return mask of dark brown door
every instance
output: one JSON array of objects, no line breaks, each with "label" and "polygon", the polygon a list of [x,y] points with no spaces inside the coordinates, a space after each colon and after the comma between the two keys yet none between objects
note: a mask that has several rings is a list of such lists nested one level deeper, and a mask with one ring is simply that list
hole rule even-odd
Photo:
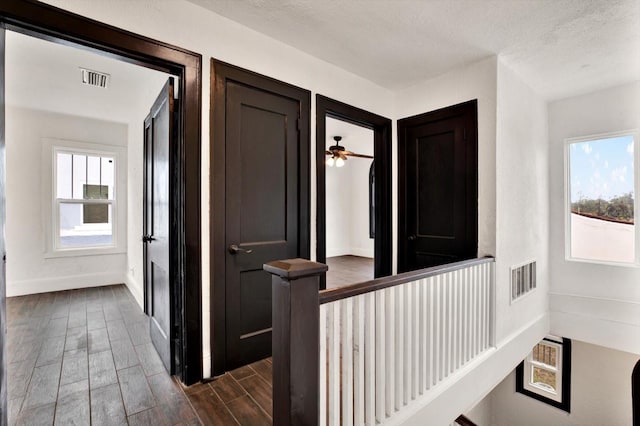
[{"label": "dark brown door", "polygon": [[173,80],[171,77],[161,91],[144,123],[145,132],[144,141],[145,170],[144,175],[144,234],[143,238],[145,262],[145,308],[150,320],[150,328],[151,340],[168,372],[175,375],[176,362],[172,362],[180,352],[174,346],[178,340],[174,305],[177,301],[176,295],[175,280],[171,279],[172,268],[170,254],[171,241],[170,216],[170,178],[171,174],[170,151],[174,145],[174,138],[177,130],[176,105]]},{"label": "dark brown door", "polygon": [[299,187],[298,164],[298,101],[231,82],[227,87],[226,193],[227,197],[226,225],[227,305],[227,345],[228,369],[269,356],[271,352],[271,276],[263,271],[263,265],[270,261],[298,257],[298,195]]},{"label": "dark brown door", "polygon": [[398,271],[404,272],[475,257],[477,252],[477,101],[469,102],[398,121],[399,161],[399,248]]},{"label": "dark brown door", "polygon": [[309,185],[310,91],[213,59],[212,64],[212,141],[211,162],[212,166],[211,197],[212,246],[211,251],[212,277],[212,370],[215,375],[271,355],[272,317],[271,276],[263,271],[263,264],[275,260],[309,256]]},{"label": "dark brown door", "polygon": [[0,22],[0,254],[3,258],[0,262],[0,425],[6,425],[8,421],[7,405],[7,401],[6,350],[6,295],[6,256],[5,235],[4,233],[5,225],[6,190],[5,159],[5,100],[4,96],[5,76],[5,32],[4,25]]}]

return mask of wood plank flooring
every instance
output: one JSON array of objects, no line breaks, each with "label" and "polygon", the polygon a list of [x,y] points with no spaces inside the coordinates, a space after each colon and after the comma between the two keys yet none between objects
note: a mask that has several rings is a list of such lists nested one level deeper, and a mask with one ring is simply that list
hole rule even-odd
[{"label": "wood plank flooring", "polygon": [[271,424],[271,361],[265,360],[241,368],[209,383],[185,387],[167,374],[149,338],[149,321],[124,285],[108,286],[7,298],[9,425],[254,425]]},{"label": "wood plank flooring", "polygon": [[350,255],[331,257],[326,259],[326,263],[329,267],[326,277],[326,289],[337,288],[374,279],[374,259]]}]

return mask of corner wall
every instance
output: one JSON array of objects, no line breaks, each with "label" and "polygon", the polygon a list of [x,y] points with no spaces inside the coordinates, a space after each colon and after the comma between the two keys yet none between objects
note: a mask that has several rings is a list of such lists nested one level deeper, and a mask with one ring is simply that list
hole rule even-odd
[{"label": "corner wall", "polygon": [[551,103],[549,107],[550,215],[550,307],[552,322],[552,333],[624,351],[640,354],[640,269],[636,267],[623,267],[565,260],[564,179],[564,142],[566,138],[592,135],[640,128],[640,82],[630,84]]},{"label": "corner wall", "polygon": [[[537,94],[514,72],[498,59],[497,85],[496,166],[496,296],[497,338],[498,342],[525,324],[548,310],[547,300],[549,285],[548,262],[549,196],[548,171],[549,166],[547,112],[546,102]],[[537,288],[513,304],[510,300],[510,268],[534,260],[537,267]]]}]

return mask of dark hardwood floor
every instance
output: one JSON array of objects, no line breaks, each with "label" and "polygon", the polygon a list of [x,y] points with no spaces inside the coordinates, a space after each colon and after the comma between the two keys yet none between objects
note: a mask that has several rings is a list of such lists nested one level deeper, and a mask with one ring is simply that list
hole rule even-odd
[{"label": "dark hardwood floor", "polygon": [[329,268],[326,277],[326,288],[329,289],[371,280],[374,278],[374,259],[350,255],[331,257],[325,259]]},{"label": "dark hardwood floor", "polygon": [[186,388],[167,374],[160,359],[150,341],[148,320],[124,285],[117,285],[7,298],[9,425],[16,425],[214,425],[250,425],[271,424],[271,361],[265,360],[243,367],[207,384],[199,384]]}]

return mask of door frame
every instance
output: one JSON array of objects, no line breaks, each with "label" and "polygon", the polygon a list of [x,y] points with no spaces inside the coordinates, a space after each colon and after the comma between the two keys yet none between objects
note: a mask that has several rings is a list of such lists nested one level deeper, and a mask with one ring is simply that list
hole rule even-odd
[{"label": "door frame", "polygon": [[465,214],[468,225],[467,236],[468,240],[475,240],[475,256],[477,256],[478,244],[478,166],[478,102],[476,98],[468,101],[397,120],[398,164],[398,207],[397,256],[397,269],[398,273],[407,271],[408,248],[407,211],[407,173],[406,154],[408,141],[405,136],[407,129],[416,125],[421,125],[466,114],[469,108],[473,109],[473,116],[469,125],[466,139],[469,143],[466,161],[467,166],[466,175],[468,191],[466,195],[467,207]]},{"label": "door frame", "polygon": [[192,384],[202,379],[201,258],[201,201],[200,186],[201,164],[200,159],[201,134],[202,56],[184,49],[139,35],[42,3],[29,0],[5,0],[0,3],[0,20],[7,29],[50,41],[85,49],[145,67],[173,74],[180,78],[180,116],[181,130],[176,149],[172,150],[173,177],[170,189],[172,222],[176,224],[172,227],[173,249],[170,254],[172,269],[171,275],[178,285],[181,300],[175,300],[171,308],[181,319],[181,329],[178,334],[181,341],[183,367],[179,377],[186,384]]},{"label": "door frame", "polygon": [[[316,225],[317,239],[316,262],[326,263],[326,137],[326,116],[373,130],[374,134],[374,173],[375,177],[374,188],[375,229],[374,250],[374,274],[376,278],[391,275],[392,271],[392,244],[391,151],[392,121],[384,117],[321,95],[316,94],[316,157],[317,221]],[[321,289],[326,288],[326,281],[321,279]]]},{"label": "door frame", "polygon": [[300,103],[298,126],[300,131],[299,150],[299,232],[299,252],[301,257],[310,258],[310,114],[311,94],[308,90],[211,58],[210,135],[211,144],[210,159],[211,168],[210,183],[210,224],[210,264],[212,269],[210,288],[212,359],[212,376],[220,375],[226,373],[226,217],[226,156],[225,152],[226,136],[225,130],[226,112],[226,81],[231,81],[288,97]]}]

